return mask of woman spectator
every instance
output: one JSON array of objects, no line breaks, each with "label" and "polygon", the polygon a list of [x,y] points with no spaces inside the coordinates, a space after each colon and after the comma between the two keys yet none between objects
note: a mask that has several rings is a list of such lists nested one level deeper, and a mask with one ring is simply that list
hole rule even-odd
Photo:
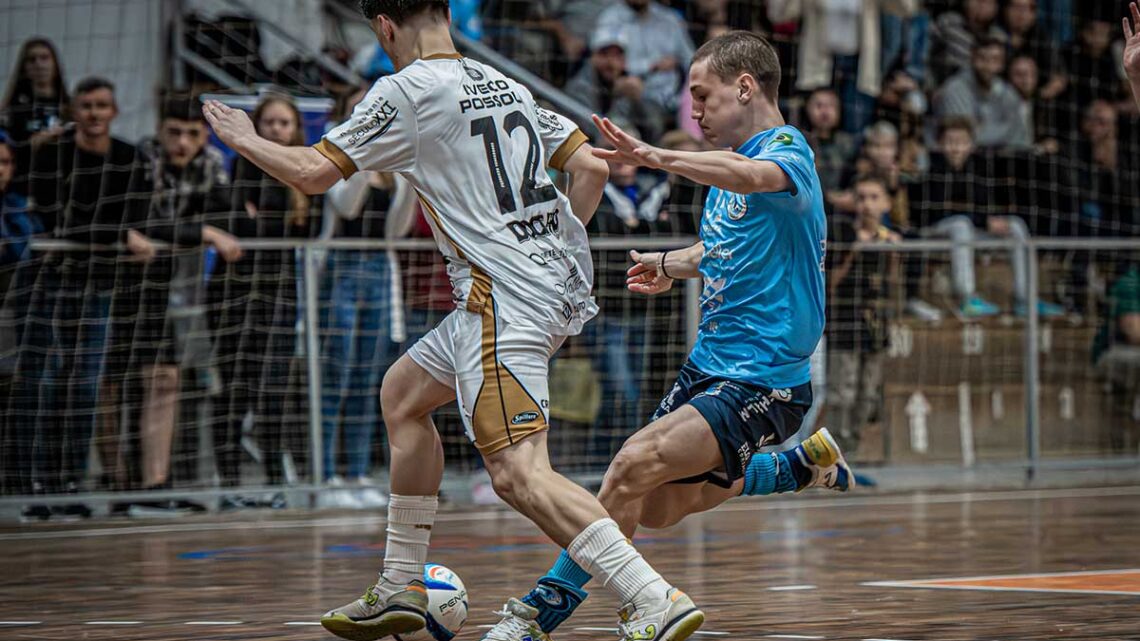
[{"label": "woman spectator", "polygon": [[[322,405],[324,480],[334,486],[346,485],[337,474],[337,433],[340,426],[350,492],[333,492],[321,496],[332,507],[383,507],[387,499],[367,478],[371,467],[372,439],[377,430],[377,391],[383,374],[399,355],[400,345],[406,336],[398,259],[394,251],[371,249],[334,250],[329,253],[322,286]],[[333,187],[327,194],[322,238],[354,239],[376,241],[407,236],[413,227],[417,201],[413,190],[399,178],[389,174],[362,172]],[[365,91],[357,91],[331,121],[340,122],[365,97]]]},{"label": "woman spectator", "polygon": [[31,168],[32,148],[34,143],[59,134],[65,121],[69,119],[68,108],[70,101],[56,48],[50,40],[36,37],[24,42],[17,57],[17,66],[12,75],[0,107],[2,122],[16,151],[15,171],[9,190],[27,194],[27,179]]},{"label": "woman spectator", "polygon": [[1040,84],[1038,94],[1041,100],[1053,100],[1067,88],[1067,79],[1062,66],[1059,48],[1049,35],[1039,26],[1037,0],[1007,0],[1002,15],[1002,25],[1009,37],[1009,46],[1010,52],[1008,59],[1012,61],[1021,56],[1028,56],[1036,63]]},{"label": "woman spectator", "polygon": [[[296,339],[298,269],[295,249],[263,249],[244,252],[241,261],[216,265],[208,290],[215,335],[215,355],[223,392],[214,402],[214,436],[215,456],[224,488],[237,488],[241,481],[242,426],[247,413],[252,412],[270,486],[284,483],[285,438],[291,435],[298,417],[286,411]],[[242,239],[313,238],[320,226],[319,202],[274,179],[240,157],[235,167],[231,209],[228,219],[215,225]],[[258,134],[280,144],[294,146],[304,145],[301,114],[291,99],[280,94],[264,98],[254,111],[253,118]],[[237,509],[265,505],[237,494],[223,497],[220,509]],[[269,507],[285,507],[284,495],[278,494],[270,501]]]}]

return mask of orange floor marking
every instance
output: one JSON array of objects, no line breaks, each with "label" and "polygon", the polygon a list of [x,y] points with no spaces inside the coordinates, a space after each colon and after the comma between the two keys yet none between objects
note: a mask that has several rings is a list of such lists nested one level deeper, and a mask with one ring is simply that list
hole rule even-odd
[{"label": "orange floor marking", "polygon": [[1001,591],[1053,592],[1097,594],[1132,595],[1140,596],[1140,569],[1117,570],[978,577],[876,582],[864,584],[880,587],[933,588],[964,590]]}]

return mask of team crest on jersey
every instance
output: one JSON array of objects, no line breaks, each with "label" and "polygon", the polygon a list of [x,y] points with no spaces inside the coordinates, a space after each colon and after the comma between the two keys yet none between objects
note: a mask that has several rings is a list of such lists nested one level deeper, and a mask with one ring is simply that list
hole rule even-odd
[{"label": "team crest on jersey", "polygon": [[485,80],[485,75],[479,70],[469,66],[464,65],[464,69],[467,74],[473,81],[478,82]]},{"label": "team crest on jersey", "polygon": [[728,201],[726,204],[726,208],[728,216],[731,220],[736,221],[741,220],[747,214],[748,206],[747,198],[739,194],[732,194],[728,197]]}]

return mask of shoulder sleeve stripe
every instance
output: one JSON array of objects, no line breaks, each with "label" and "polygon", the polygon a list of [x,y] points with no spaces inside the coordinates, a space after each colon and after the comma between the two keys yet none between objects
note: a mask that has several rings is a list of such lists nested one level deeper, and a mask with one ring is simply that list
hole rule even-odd
[{"label": "shoulder sleeve stripe", "polygon": [[312,147],[332,162],[340,171],[344,179],[348,179],[359,170],[351,157],[333,143],[332,144],[326,137]]},{"label": "shoulder sleeve stripe", "polygon": [[580,129],[574,131],[552,156],[548,164],[552,168],[558,171],[563,171],[565,164],[574,153],[584,144],[589,141],[587,137]]}]

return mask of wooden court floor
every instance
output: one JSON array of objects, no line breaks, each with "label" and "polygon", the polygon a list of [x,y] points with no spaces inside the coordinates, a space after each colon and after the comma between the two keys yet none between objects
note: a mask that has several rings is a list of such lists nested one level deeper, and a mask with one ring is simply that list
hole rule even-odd
[{"label": "wooden court floor", "polygon": [[[1140,639],[1140,486],[963,494],[813,496],[735,502],[669,530],[645,533],[638,544],[651,562],[706,610],[708,621],[699,640],[834,639],[917,641],[929,640]],[[331,640],[314,622],[322,611],[356,597],[372,579],[382,556],[383,515],[293,513],[255,520],[192,519],[158,522],[7,528],[0,531],[0,639],[243,640]],[[554,550],[530,524],[503,511],[446,511],[436,525],[432,560],[455,568],[468,584],[472,617],[459,639],[477,640],[506,596],[523,592],[553,558]],[[604,592],[595,593],[555,640],[611,639],[617,604]]]}]

